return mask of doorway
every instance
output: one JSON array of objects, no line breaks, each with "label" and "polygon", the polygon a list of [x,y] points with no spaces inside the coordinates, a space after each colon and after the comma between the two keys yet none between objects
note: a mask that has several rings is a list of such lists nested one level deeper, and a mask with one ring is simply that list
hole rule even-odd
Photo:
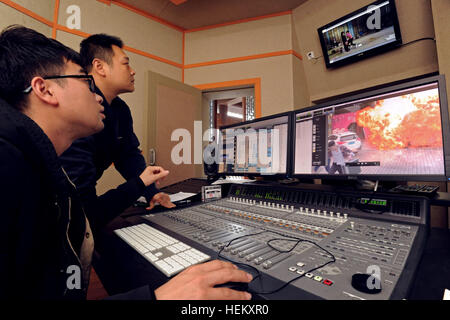
[{"label": "doorway", "polygon": [[[203,132],[209,129],[218,129],[221,124],[226,125],[230,122],[233,123],[242,122],[247,119],[253,119],[261,117],[261,78],[250,78],[249,79],[245,79],[221,82],[211,83],[197,85],[193,86],[202,91],[202,106]],[[221,103],[215,101],[228,100],[226,104],[237,98],[241,99],[245,98],[245,114],[242,108],[242,117],[237,118],[233,119],[233,111],[231,111],[232,116],[228,116],[228,108],[222,112],[227,115],[223,122],[221,119],[217,124],[217,111],[219,111],[219,118],[221,114],[220,109],[216,107]],[[239,104],[233,107],[240,107]],[[205,147],[208,143],[204,142]],[[240,114],[240,110],[236,113]]]},{"label": "doorway", "polygon": [[203,109],[203,120],[209,119],[204,125],[204,129],[218,129],[221,127],[255,119],[256,114],[255,110],[254,87],[244,87],[246,88],[227,89],[211,91],[202,91]]},{"label": "doorway", "polygon": [[210,121],[214,128],[218,128],[242,122],[253,120],[255,119],[254,104],[254,95],[249,95],[247,96],[240,96],[235,98],[223,99],[211,100],[210,103],[211,113],[211,117]]}]

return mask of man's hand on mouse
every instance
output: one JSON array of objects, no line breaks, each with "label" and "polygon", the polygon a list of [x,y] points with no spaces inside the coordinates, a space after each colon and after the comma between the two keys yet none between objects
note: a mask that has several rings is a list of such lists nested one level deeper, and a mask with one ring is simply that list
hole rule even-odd
[{"label": "man's hand on mouse", "polygon": [[179,274],[162,286],[155,290],[155,295],[158,300],[250,300],[252,295],[247,292],[238,291],[223,287],[216,288],[213,286],[229,282],[241,282],[248,283],[252,281],[252,276],[244,271],[240,270],[234,265],[228,262],[216,260],[190,267]]}]

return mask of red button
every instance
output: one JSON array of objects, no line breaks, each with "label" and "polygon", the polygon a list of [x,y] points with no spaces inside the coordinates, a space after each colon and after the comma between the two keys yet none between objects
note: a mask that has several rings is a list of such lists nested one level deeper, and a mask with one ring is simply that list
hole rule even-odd
[{"label": "red button", "polygon": [[330,280],[327,279],[323,281],[324,284],[328,286],[334,285],[332,284],[334,283]]}]

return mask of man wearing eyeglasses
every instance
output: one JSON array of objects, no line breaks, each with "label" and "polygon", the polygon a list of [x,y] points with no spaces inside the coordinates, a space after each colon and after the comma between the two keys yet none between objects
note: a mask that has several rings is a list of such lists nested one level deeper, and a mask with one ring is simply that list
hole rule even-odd
[{"label": "man wearing eyeglasses", "polygon": [[[154,184],[144,186],[140,180],[144,180],[148,174],[145,161],[139,149],[139,142],[133,130],[133,122],[128,105],[117,96],[134,91],[134,80],[135,72],[130,65],[129,58],[123,50],[123,43],[119,38],[103,34],[95,34],[82,41],[80,53],[85,68],[94,77],[96,85],[96,92],[104,98],[102,103],[105,109],[105,129],[101,132],[89,137],[75,141],[71,147],[60,157],[64,168],[79,190],[89,218],[94,229],[100,228],[131,206],[140,196],[144,196],[150,204],[149,209],[153,208],[155,201],[168,208],[174,207],[168,195],[158,190]],[[117,188],[97,197],[96,184],[103,174],[113,163],[115,168],[127,181]]]},{"label": "man wearing eyeglasses", "polygon": [[[93,249],[93,239],[89,223],[84,214],[81,203],[75,195],[75,189],[61,168],[58,158],[76,139],[91,135],[104,129],[102,97],[94,93],[95,86],[93,77],[88,75],[80,66],[81,62],[79,54],[56,41],[49,39],[33,30],[18,26],[11,26],[0,33],[0,201],[1,205],[0,242],[0,298],[24,297],[38,299],[83,298],[86,292]],[[75,290],[68,290],[68,279],[72,269],[80,279],[75,284]],[[168,174],[161,168],[155,168],[154,181]]]},{"label": "man wearing eyeglasses", "polygon": [[[104,112],[102,97],[95,93],[94,79],[80,67],[80,57],[75,51],[33,30],[19,26],[10,26],[0,33],[0,251],[0,300],[11,299],[85,299],[88,286],[94,239],[75,187],[62,169],[58,158],[75,140],[95,133],[103,129]],[[131,294],[136,298],[179,299],[249,299],[249,295],[226,288],[213,288],[218,284],[226,282],[249,282],[251,277],[231,264],[216,260],[189,268],[152,292],[148,286],[140,288]],[[168,172],[160,167],[150,167],[146,182],[150,184],[166,176]]]},{"label": "man wearing eyeglasses", "polygon": [[84,259],[92,253],[92,237],[87,236],[90,232],[89,224],[80,209],[80,203],[72,200],[70,183],[58,165],[58,156],[68,148],[73,140],[102,130],[104,117],[101,97],[89,90],[92,80],[80,66],[80,59],[76,52],[32,30],[21,27],[9,27],[0,34],[0,113],[0,201],[1,205],[0,244],[0,297],[75,298],[83,295],[83,290],[66,291],[67,268],[71,265],[78,267],[86,281],[90,259]]}]

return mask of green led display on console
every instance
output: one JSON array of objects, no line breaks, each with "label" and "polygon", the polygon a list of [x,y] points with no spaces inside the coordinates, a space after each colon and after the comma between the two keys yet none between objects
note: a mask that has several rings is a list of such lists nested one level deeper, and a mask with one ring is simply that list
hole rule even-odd
[{"label": "green led display on console", "polygon": [[360,201],[361,204],[367,204],[381,206],[387,206],[387,200],[381,199],[373,199],[361,198]]},{"label": "green led display on console", "polygon": [[273,193],[269,192],[268,191],[265,195],[265,199],[270,200],[282,200],[281,196],[278,196]]}]

